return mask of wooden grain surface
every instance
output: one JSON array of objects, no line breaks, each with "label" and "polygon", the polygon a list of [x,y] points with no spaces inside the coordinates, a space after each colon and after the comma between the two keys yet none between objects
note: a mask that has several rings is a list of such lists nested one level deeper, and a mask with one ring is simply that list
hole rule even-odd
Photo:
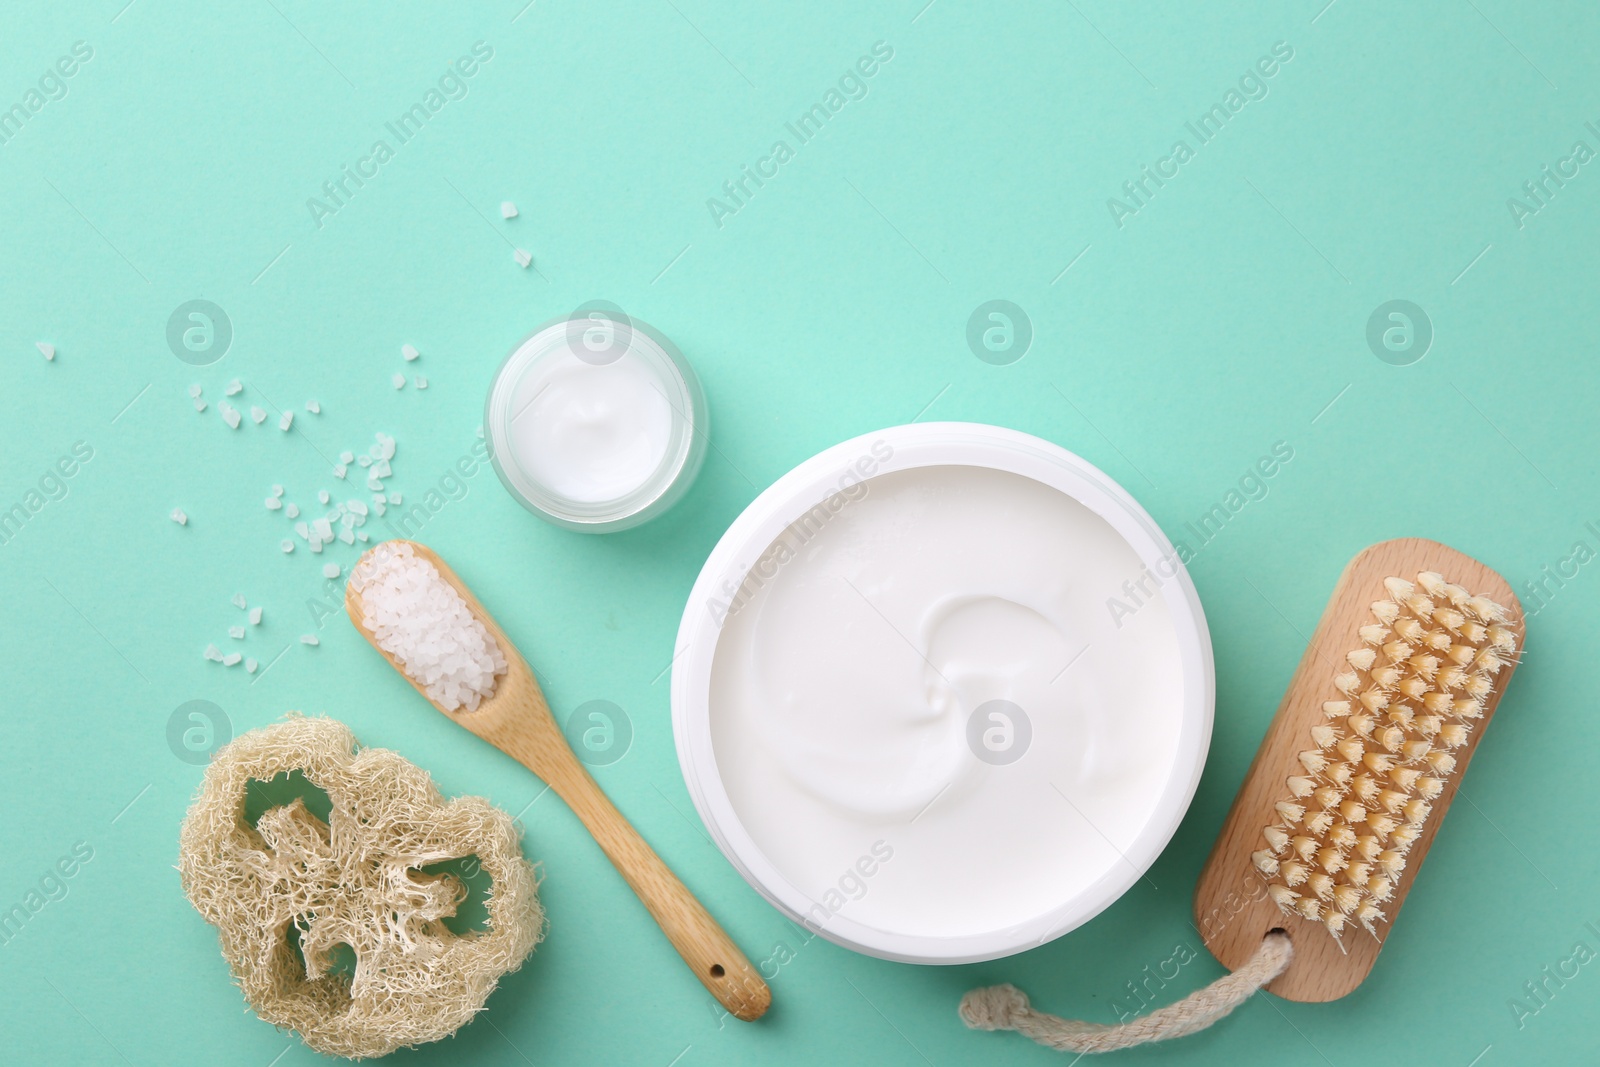
[{"label": "wooden grain surface", "polygon": [[[727,934],[603,793],[573,752],[551,713],[532,672],[514,645],[450,567],[428,547],[412,542],[390,541],[370,549],[351,572],[353,577],[377,555],[404,543],[437,568],[442,577],[454,587],[497,642],[509,666],[492,693],[474,712],[436,710],[525,765],[551,786],[583,822],[705,988],[737,1018],[748,1021],[762,1017],[772,1001],[769,987]],[[426,691],[379,645],[364,625],[360,593],[347,584],[345,609],[359,632],[428,700]]]},{"label": "wooden grain surface", "polygon": [[[1525,628],[1520,604],[1508,584],[1496,572],[1468,556],[1433,541],[1409,538],[1381,542],[1359,553],[1345,569],[1225,821],[1195,890],[1195,921],[1208,948],[1225,967],[1237,970],[1256,950],[1267,931],[1283,928],[1292,939],[1296,955],[1287,971],[1266,988],[1290,1001],[1319,1002],[1340,998],[1355,989],[1375,965],[1384,938],[1400,918],[1400,912],[1515,667],[1515,660],[1502,669],[1466,745],[1454,752],[1457,762],[1409,854],[1406,867],[1384,909],[1389,921],[1377,924],[1377,938],[1353,923],[1342,935],[1343,948],[1321,923],[1284,914],[1265,893],[1267,879],[1255,869],[1250,854],[1263,847],[1262,830],[1278,821],[1273,805],[1282,798],[1287,776],[1301,773],[1296,754],[1313,747],[1309,728],[1324,720],[1323,702],[1343,698],[1331,681],[1344,667],[1344,655],[1361,646],[1357,628],[1371,621],[1369,604],[1389,597],[1382,580],[1392,575],[1414,581],[1420,571],[1435,571],[1474,594],[1492,598],[1508,611],[1507,626],[1515,631],[1520,656]],[[1452,892],[1450,886],[1436,886],[1430,892]]]}]

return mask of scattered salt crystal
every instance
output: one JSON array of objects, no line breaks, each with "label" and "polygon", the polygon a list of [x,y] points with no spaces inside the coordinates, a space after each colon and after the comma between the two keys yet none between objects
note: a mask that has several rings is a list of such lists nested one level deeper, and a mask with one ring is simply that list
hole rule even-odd
[{"label": "scattered salt crystal", "polygon": [[334,563],[328,563],[323,566],[322,571],[325,578],[338,578],[341,572],[339,565]]},{"label": "scattered salt crystal", "polygon": [[398,505],[402,504],[402,495],[398,492],[389,492],[387,501],[389,504]]},{"label": "scattered salt crystal", "polygon": [[315,554],[321,554],[323,547],[323,542],[314,538],[308,543],[309,550]]},{"label": "scattered salt crystal", "polygon": [[335,477],[342,479],[346,478],[348,472],[346,464],[340,463],[333,468],[333,473]]},{"label": "scattered salt crystal", "polygon": [[175,507],[171,512],[169,518],[174,522],[182,526],[187,524],[188,517],[182,508]]},{"label": "scattered salt crystal", "polygon": [[215,644],[208,644],[204,652],[204,658],[211,661],[221,662],[224,656]]},{"label": "scattered salt crystal", "polygon": [[295,524],[294,529],[297,534],[303,539],[309,539],[310,533],[308,523],[301,521]]},{"label": "scattered salt crystal", "polygon": [[355,515],[365,517],[368,513],[368,509],[366,505],[358,500],[350,500],[345,506]]},{"label": "scattered salt crystal", "polygon": [[262,607],[257,606],[250,609],[248,618],[251,625],[259,625],[262,619],[263,611]]},{"label": "scattered salt crystal", "polygon": [[402,389],[406,383],[406,378],[404,374],[396,372],[392,377],[392,385],[397,390]]},{"label": "scattered salt crystal", "polygon": [[313,634],[307,634],[301,636],[299,640],[303,644],[311,646],[316,646],[320,644],[319,638]]},{"label": "scattered salt crystal", "polygon": [[240,425],[241,419],[240,413],[225,402],[219,402],[219,410],[225,422],[233,429],[237,429]]},{"label": "scattered salt crystal", "polygon": [[247,607],[247,600],[244,594],[237,593],[231,598],[231,602],[237,607],[242,610]]},{"label": "scattered salt crystal", "polygon": [[45,342],[36,342],[36,347],[41,353],[47,361],[53,361],[55,356],[56,350],[53,345]]},{"label": "scattered salt crystal", "polygon": [[375,461],[371,468],[371,473],[377,477],[382,478],[386,478],[390,476],[392,472],[391,467],[387,459],[380,459]]},{"label": "scattered salt crystal", "polygon": [[294,542],[290,539],[285,539],[280,542],[281,551],[285,553],[292,553],[294,549]]},{"label": "scattered salt crystal", "polygon": [[188,391],[188,395],[192,398],[199,398],[202,394],[202,387],[200,383],[190,384]]},{"label": "scattered salt crystal", "polygon": [[428,379],[423,376],[417,376],[414,380],[415,387],[420,390],[424,390],[428,388]]},{"label": "scattered salt crystal", "polygon": [[396,451],[396,443],[393,437],[380,432],[375,434],[376,443],[372,452],[373,458],[386,460],[392,458]]},{"label": "scattered salt crystal", "polygon": [[318,495],[319,502],[325,505],[329,504],[331,497],[329,491],[322,489],[324,490],[319,490]]},{"label": "scattered salt crystal", "polygon": [[349,545],[354,544],[354,535],[351,529],[347,527],[340,530],[337,538],[343,543]]},{"label": "scattered salt crystal", "polygon": [[266,508],[270,510],[279,510],[283,507],[283,503],[277,496],[269,496],[264,502]]},{"label": "scattered salt crystal", "polygon": [[266,419],[267,414],[265,410],[258,406],[252,406],[250,410],[252,419],[259,425]]},{"label": "scattered salt crystal", "polygon": [[354,452],[347,450],[342,452],[341,453],[339,459],[341,464],[347,465],[355,460]]},{"label": "scattered salt crystal", "polygon": [[207,408],[207,402],[197,397],[194,401],[194,407],[197,412],[204,412]]},{"label": "scattered salt crystal", "polygon": [[332,540],[333,534],[331,524],[327,518],[318,518],[312,522],[312,527],[317,533],[318,538],[325,543]]},{"label": "scattered salt crystal", "polygon": [[387,512],[382,499],[374,501],[373,509],[378,516],[383,516]]},{"label": "scattered salt crystal", "polygon": [[285,505],[285,513],[288,518],[293,519],[297,518],[300,513],[298,506],[292,502]]},{"label": "scattered salt crystal", "polygon": [[356,539],[363,543],[368,542],[369,538],[367,534],[363,531],[356,531]]},{"label": "scattered salt crystal", "polygon": [[525,269],[531,265],[532,257],[530,253],[520,248],[516,248],[513,253],[513,257],[520,267]]},{"label": "scattered salt crystal", "polygon": [[362,454],[358,460],[359,465],[363,467],[369,467],[372,462],[372,457],[366,454]]},{"label": "scattered salt crystal", "polygon": [[245,636],[245,627],[236,625],[228,628],[230,638],[237,640],[242,640]]},{"label": "scattered salt crystal", "polygon": [[247,658],[245,661],[246,670],[250,673],[255,673],[258,667],[258,663],[256,659],[252,658]]},{"label": "scattered salt crystal", "polygon": [[279,421],[278,426],[281,431],[287,431],[291,428],[294,415],[292,411],[285,410],[282,414]]},{"label": "scattered salt crystal", "polygon": [[367,481],[367,487],[372,490],[376,491],[382,489],[382,483],[377,474],[369,474]]},{"label": "scattered salt crystal", "polygon": [[422,684],[428,697],[445,710],[475,710],[483,698],[494,694],[497,676],[505,672],[508,664],[492,635],[472,613],[459,593],[442,578],[432,563],[415,555],[409,544],[401,542],[392,551],[376,550],[353,573],[350,584],[362,594],[363,624],[381,648],[391,654],[410,678]]},{"label": "scattered salt crystal", "polygon": [[221,662],[226,666],[233,666],[238,664],[243,659],[242,654],[234,652],[224,656]]},{"label": "scattered salt crystal", "polygon": [[225,395],[232,396],[238,394],[242,389],[242,385],[239,379],[235,378],[226,385],[225,390]]},{"label": "scattered salt crystal", "polygon": [[418,359],[420,354],[418,350],[411,344],[404,344],[401,349],[402,357],[409,362]]},{"label": "scattered salt crystal", "polygon": [[284,487],[280,484],[273,484],[271,491],[273,496],[281,498],[284,494]]},{"label": "scattered salt crystal", "polygon": [[513,218],[518,216],[518,210],[515,204],[511,201],[507,200],[502,202],[500,207],[502,218],[507,219]]}]

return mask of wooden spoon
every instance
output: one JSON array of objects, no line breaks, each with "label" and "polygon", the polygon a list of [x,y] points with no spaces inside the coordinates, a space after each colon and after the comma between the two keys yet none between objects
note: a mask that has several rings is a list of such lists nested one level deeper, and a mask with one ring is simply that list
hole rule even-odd
[{"label": "wooden spoon", "polygon": [[[610,801],[577,758],[554,719],[530,668],[500,627],[446,563],[430,549],[414,542],[390,541],[368,550],[351,573],[353,578],[397,544],[409,544],[418,557],[432,563],[496,641],[509,666],[492,693],[473,712],[450,712],[429,701],[450,719],[519,761],[551,786],[581,820],[663,930],[671,943],[708,991],[737,1018],[748,1021],[760,1018],[771,1004],[770,988],[728,935]],[[377,641],[365,625],[362,598],[353,581],[346,587],[346,611],[359,632],[426,698],[426,692]]]}]

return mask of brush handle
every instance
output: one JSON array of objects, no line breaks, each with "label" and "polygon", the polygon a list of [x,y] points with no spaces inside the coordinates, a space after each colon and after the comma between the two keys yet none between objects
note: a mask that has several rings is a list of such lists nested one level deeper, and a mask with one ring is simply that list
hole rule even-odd
[{"label": "brush handle", "polygon": [[607,797],[569,747],[537,690],[525,696],[520,730],[479,734],[546,781],[583,823],[702,984],[734,1017],[748,1021],[759,1018],[771,1004],[771,992],[761,975],[712,916]]}]

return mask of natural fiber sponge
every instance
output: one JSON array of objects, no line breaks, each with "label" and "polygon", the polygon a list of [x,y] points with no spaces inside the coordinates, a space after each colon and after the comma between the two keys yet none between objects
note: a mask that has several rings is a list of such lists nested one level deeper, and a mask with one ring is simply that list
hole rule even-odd
[{"label": "natural fiber sponge", "polygon": [[[426,771],[384,749],[360,749],[348,728],[331,719],[297,717],[242,735],[215,754],[182,827],[179,869],[186,895],[203,917],[218,929],[222,952],[251,1006],[266,1021],[296,1030],[318,1052],[353,1058],[371,1057],[450,1035],[480,1010],[502,975],[518,969],[542,936],[543,916],[534,872],[522,854],[510,817],[479,797],[442,798]],[[309,813],[302,800],[268,810],[252,828],[244,814],[247,785],[297,770],[330,797],[333,809],[326,823]],[[462,935],[444,925],[468,893],[453,875],[424,873],[424,866],[473,855],[492,878],[486,928]],[[354,975],[331,972],[334,948],[342,944],[355,952]]]}]

